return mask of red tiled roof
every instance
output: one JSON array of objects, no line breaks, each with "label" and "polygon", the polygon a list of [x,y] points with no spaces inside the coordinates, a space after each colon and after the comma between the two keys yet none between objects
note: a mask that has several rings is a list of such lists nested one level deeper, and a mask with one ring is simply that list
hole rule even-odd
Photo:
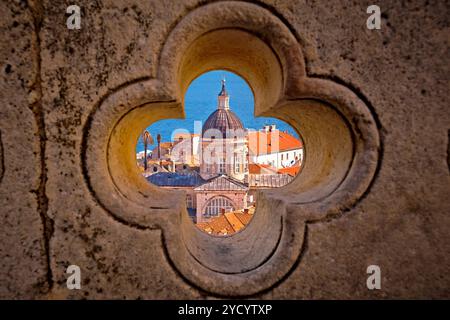
[{"label": "red tiled roof", "polygon": [[248,136],[249,152],[253,155],[260,155],[274,153],[282,151],[286,151],[291,150],[298,149],[302,148],[302,143],[300,140],[286,132],[275,130],[270,132],[258,131],[249,131]]},{"label": "red tiled roof", "polygon": [[230,234],[235,232],[231,225],[226,218],[225,215],[220,215],[220,216],[212,218],[209,222],[202,222],[197,224],[197,228],[198,227],[208,233],[213,234]]},{"label": "red tiled roof", "polygon": [[293,166],[284,168],[278,170],[278,173],[283,174],[287,174],[293,177],[297,175],[298,174],[300,170],[300,166],[298,165]]},{"label": "red tiled roof", "polygon": [[237,212],[235,212],[236,217],[242,222],[244,226],[248,224],[253,216],[251,213]]},{"label": "red tiled roof", "polygon": [[264,172],[262,171],[266,171],[263,173],[271,173],[269,172],[275,173],[277,172],[276,168],[274,168],[271,166],[266,164],[262,164],[250,163],[248,166],[250,175],[251,174],[260,174]]},{"label": "red tiled roof", "polygon": [[242,210],[230,212],[228,212],[217,217],[212,218],[207,222],[202,222],[197,224],[197,227],[206,232],[211,234],[218,235],[225,235],[234,233],[244,228],[250,221],[253,216],[254,208],[250,208],[247,213]]}]

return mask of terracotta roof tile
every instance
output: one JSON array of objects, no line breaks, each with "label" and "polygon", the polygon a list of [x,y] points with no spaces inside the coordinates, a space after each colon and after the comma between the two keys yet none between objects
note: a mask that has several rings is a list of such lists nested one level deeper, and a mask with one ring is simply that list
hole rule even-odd
[{"label": "terracotta roof tile", "polygon": [[283,168],[278,170],[278,173],[282,174],[286,174],[292,177],[295,177],[300,171],[300,165],[296,165],[294,166]]},{"label": "terracotta roof tile", "polygon": [[272,173],[277,173],[277,169],[269,165],[265,164],[250,163],[248,166],[250,175],[251,174],[258,174],[267,173],[265,174]]},{"label": "terracotta roof tile", "polygon": [[[273,153],[283,151],[298,149],[302,148],[303,146],[301,141],[288,133],[279,130],[275,130],[271,132],[257,131],[249,131],[248,136],[249,152],[253,155],[260,155]],[[276,142],[278,137],[278,143]]]},{"label": "terracotta roof tile", "polygon": [[244,225],[234,212],[229,212],[224,214],[225,217],[231,225],[234,231],[236,232],[244,228]]},{"label": "terracotta roof tile", "polygon": [[248,213],[246,213],[241,210],[226,213],[216,217],[211,218],[208,222],[203,222],[197,223],[197,227],[206,232],[215,235],[225,235],[234,233],[244,228],[250,221],[253,216],[254,208],[250,208]]},{"label": "terracotta roof tile", "polygon": [[247,225],[249,223],[253,216],[253,214],[251,213],[235,212],[236,217],[241,221],[243,225]]},{"label": "terracotta roof tile", "polygon": [[198,223],[197,226],[198,227],[208,233],[210,233],[216,235],[224,235],[226,230],[226,234],[231,234],[235,232],[232,226],[228,221],[225,216],[226,215],[220,215],[220,216],[212,218],[207,222]]}]

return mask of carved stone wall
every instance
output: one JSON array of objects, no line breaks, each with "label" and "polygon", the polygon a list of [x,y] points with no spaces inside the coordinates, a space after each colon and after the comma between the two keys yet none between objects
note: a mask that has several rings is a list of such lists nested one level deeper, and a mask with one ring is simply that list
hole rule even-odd
[{"label": "carved stone wall", "polygon": [[[167,298],[250,297],[275,299],[360,298],[449,298],[450,205],[449,144],[450,113],[448,109],[448,19],[444,2],[415,1],[406,4],[381,1],[382,26],[379,31],[366,29],[367,4],[336,1],[77,1],[82,10],[81,30],[69,30],[66,26],[66,1],[13,1],[0,3],[1,26],[0,187],[1,238],[0,253],[0,298],[134,298],[161,299]],[[300,175],[288,186],[258,194],[258,208],[248,228],[228,238],[215,238],[201,232],[191,224],[184,206],[184,193],[150,186],[139,174],[134,162],[135,145],[140,131],[156,120],[179,117],[183,110],[183,96],[190,82],[200,74],[213,69],[228,69],[246,78],[255,95],[255,115],[277,117],[300,129],[306,150],[305,165]],[[82,289],[67,290],[65,269],[72,263],[81,267]],[[381,267],[382,290],[368,290],[366,267],[374,264]]]}]

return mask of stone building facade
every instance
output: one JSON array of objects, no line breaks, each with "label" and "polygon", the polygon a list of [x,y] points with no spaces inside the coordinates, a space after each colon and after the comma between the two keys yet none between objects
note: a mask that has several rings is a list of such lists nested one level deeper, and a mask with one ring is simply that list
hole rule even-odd
[{"label": "stone building facade", "polygon": [[[448,12],[445,1],[378,2],[382,12],[380,30],[367,30],[367,3],[334,1],[110,1],[77,1],[83,12],[80,30],[69,30],[65,24],[67,1],[0,1],[1,26],[0,127],[0,297],[12,299],[100,299],[248,297],[266,299],[332,299],[449,298],[450,206],[448,80],[448,63],[443,59],[448,53]],[[247,80],[255,95],[255,115],[275,116],[301,128],[306,151],[305,164],[299,176],[287,186],[260,194],[256,211],[247,228],[223,241],[194,229],[185,212],[183,191],[161,189],[147,183],[136,168],[135,149],[140,132],[152,122],[183,115],[183,94],[194,77],[213,69],[226,69],[237,73]],[[74,263],[82,269],[81,290],[66,289],[66,268]],[[367,266],[380,266],[382,290],[367,290]]]},{"label": "stone building facade", "polygon": [[194,191],[196,195],[196,206],[197,212],[196,221],[197,223],[207,221],[212,217],[215,217],[225,213],[242,209],[247,208],[247,198],[249,187],[238,180],[225,175],[221,175],[195,188]]},{"label": "stone building facade", "polygon": [[304,149],[301,140],[286,132],[279,131],[275,125],[266,125],[263,130],[253,131],[248,131],[247,136],[248,143],[249,148],[248,153],[249,153],[248,160],[249,163],[270,165],[272,167],[278,169],[286,168],[294,166],[301,166],[304,158]]}]

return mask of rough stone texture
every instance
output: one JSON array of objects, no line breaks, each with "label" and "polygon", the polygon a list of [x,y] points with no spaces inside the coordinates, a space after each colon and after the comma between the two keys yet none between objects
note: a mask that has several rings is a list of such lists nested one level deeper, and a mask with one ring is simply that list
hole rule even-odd
[{"label": "rough stone texture", "polygon": [[32,298],[48,291],[47,272],[46,243],[43,226],[44,220],[42,213],[45,206],[40,177],[42,173],[40,139],[42,131],[38,112],[40,98],[37,60],[35,56],[37,51],[34,18],[23,2],[2,2],[0,6],[2,47],[0,52],[1,68],[0,93],[1,100],[0,115],[1,154],[0,185],[0,232],[1,236],[0,255],[0,297],[17,298]]},{"label": "rough stone texture", "polygon": [[[87,1],[79,1],[83,11],[82,29],[70,31],[65,26],[67,1],[46,1],[28,4],[24,1],[1,2],[0,6],[1,24],[0,141],[4,168],[0,172],[1,240],[0,251],[0,298],[206,298],[209,294],[185,281],[166,258],[160,230],[137,230],[110,218],[95,201],[88,189],[82,173],[80,152],[83,129],[92,106],[111,90],[127,82],[155,75],[158,55],[171,29],[189,11],[201,3],[194,1]],[[450,246],[450,180],[448,163],[450,118],[447,99],[449,66],[448,61],[448,8],[443,1],[379,2],[383,13],[382,30],[370,31],[365,28],[367,4],[332,1],[295,2],[287,1],[266,1],[263,5],[284,19],[297,35],[304,50],[308,75],[325,77],[347,85],[365,97],[378,116],[383,149],[380,167],[368,192],[361,201],[338,219],[309,224],[301,261],[285,280],[256,297],[271,298],[450,298],[449,258]],[[68,291],[65,286],[65,268],[75,263],[82,268],[82,291]],[[380,265],[382,272],[382,291],[369,291],[366,287],[366,267],[371,264]]]}]

